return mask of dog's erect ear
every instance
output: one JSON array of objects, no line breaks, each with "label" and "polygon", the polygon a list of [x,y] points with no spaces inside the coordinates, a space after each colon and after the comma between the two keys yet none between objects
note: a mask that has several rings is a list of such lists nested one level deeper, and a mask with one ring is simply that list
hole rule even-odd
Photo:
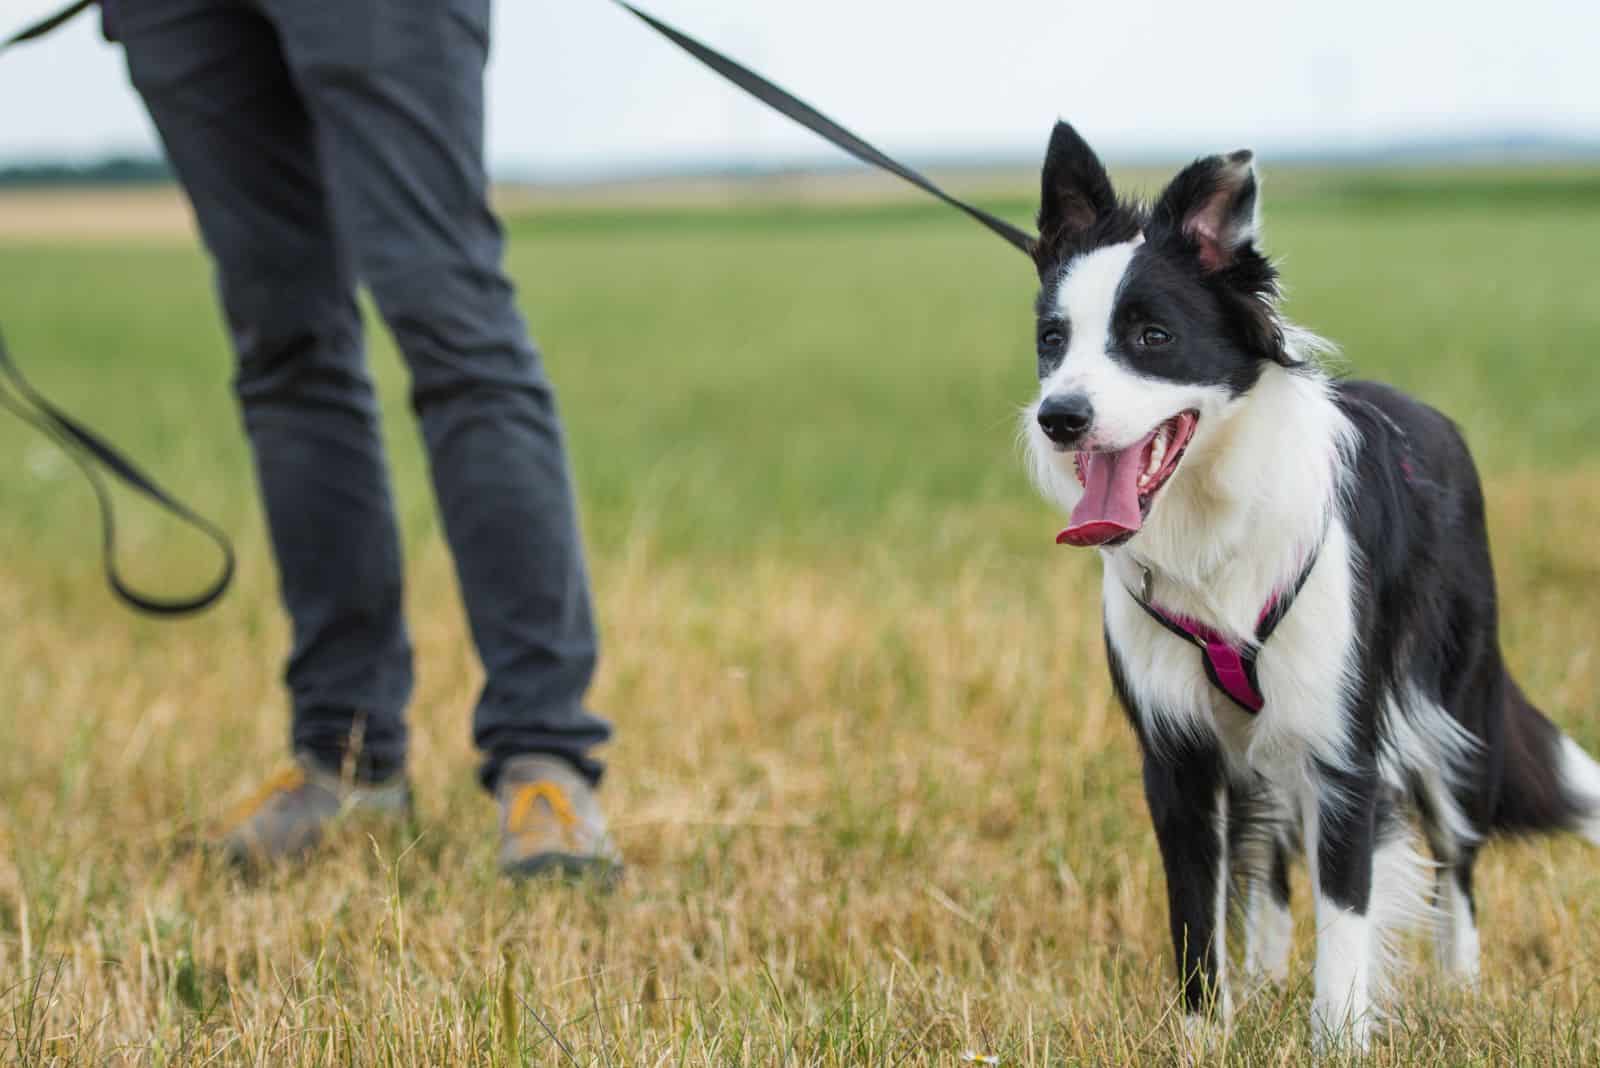
[{"label": "dog's erect ear", "polygon": [[1243,149],[1227,156],[1213,156],[1198,160],[1177,175],[1162,193],[1151,214],[1151,229],[1181,234],[1196,246],[1202,268],[1211,273],[1233,265],[1242,251],[1253,248],[1258,232],[1258,186],[1252,152]]},{"label": "dog's erect ear", "polygon": [[1251,151],[1243,150],[1227,155],[1199,159],[1177,175],[1161,195],[1151,213],[1147,230],[1149,238],[1195,256],[1202,271],[1220,284],[1216,290],[1230,310],[1236,326],[1252,351],[1288,367],[1299,362],[1286,345],[1283,327],[1274,311],[1278,293],[1276,268],[1255,246],[1259,236],[1259,189]]},{"label": "dog's erect ear", "polygon": [[1043,169],[1041,201],[1038,223],[1040,234],[1034,256],[1041,270],[1058,261],[1081,242],[1085,234],[1098,222],[1116,210],[1115,195],[1104,167],[1094,152],[1071,125],[1063,121],[1056,124],[1051,137]]}]

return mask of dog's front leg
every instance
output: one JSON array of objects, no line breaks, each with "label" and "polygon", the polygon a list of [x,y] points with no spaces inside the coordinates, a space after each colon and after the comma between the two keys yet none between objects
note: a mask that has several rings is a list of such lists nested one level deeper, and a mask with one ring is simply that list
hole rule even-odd
[{"label": "dog's front leg", "polygon": [[1290,848],[1276,827],[1264,832],[1264,839],[1248,843],[1246,849],[1235,849],[1246,856],[1234,858],[1235,885],[1245,887],[1245,927],[1244,972],[1252,991],[1267,984],[1286,985],[1288,978],[1288,968],[1293,936],[1293,920],[1290,910],[1289,863]]},{"label": "dog's front leg", "polygon": [[1184,742],[1145,752],[1144,775],[1146,795],[1165,869],[1171,933],[1179,971],[1186,1028],[1192,1033],[1206,1030],[1209,1022],[1218,1018],[1225,1025],[1231,1013],[1226,971],[1227,793],[1221,755],[1213,744]]},{"label": "dog's front leg", "polygon": [[1321,1053],[1340,1046],[1364,1051],[1373,1022],[1372,989],[1374,978],[1373,933],[1369,914],[1372,892],[1376,829],[1378,779],[1374,760],[1359,758],[1355,768],[1334,770],[1319,766],[1305,805],[1305,841],[1316,895],[1315,912],[1317,933],[1313,1007],[1311,1019],[1313,1046]]}]

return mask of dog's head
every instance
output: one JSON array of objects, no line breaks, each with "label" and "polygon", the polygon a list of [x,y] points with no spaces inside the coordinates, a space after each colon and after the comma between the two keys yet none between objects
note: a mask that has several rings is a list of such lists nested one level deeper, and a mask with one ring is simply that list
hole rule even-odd
[{"label": "dog's head", "polygon": [[1079,546],[1119,544],[1135,535],[1170,482],[1182,478],[1185,455],[1218,431],[1269,364],[1294,365],[1276,309],[1276,271],[1257,248],[1259,186],[1249,151],[1200,159],[1178,174],[1150,207],[1118,201],[1100,159],[1069,124],[1057,124],[1044,166],[1036,261],[1041,282],[1037,306],[1038,398],[1024,413],[1028,448],[1040,485],[1073,513],[1060,541]]}]

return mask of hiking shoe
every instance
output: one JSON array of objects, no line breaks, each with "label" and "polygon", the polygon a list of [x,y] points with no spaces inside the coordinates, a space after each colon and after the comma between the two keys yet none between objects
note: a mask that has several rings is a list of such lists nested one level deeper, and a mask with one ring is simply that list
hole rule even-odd
[{"label": "hiking shoe", "polygon": [[351,782],[297,754],[294,765],[266,780],[257,793],[234,810],[216,843],[226,860],[244,867],[301,857],[315,846],[329,827],[359,814],[398,821],[411,813],[410,788],[402,775],[383,785]]},{"label": "hiking shoe", "polygon": [[527,755],[510,759],[503,765],[495,790],[500,812],[501,843],[499,861],[502,872],[523,878],[551,872],[573,878],[593,876],[608,884],[622,873],[621,855],[610,837],[592,785],[569,764],[560,758],[541,755]]}]

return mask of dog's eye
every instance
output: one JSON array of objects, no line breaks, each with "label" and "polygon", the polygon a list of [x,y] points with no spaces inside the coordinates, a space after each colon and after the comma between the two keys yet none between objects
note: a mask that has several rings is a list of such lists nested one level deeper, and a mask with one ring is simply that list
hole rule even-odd
[{"label": "dog's eye", "polygon": [[1038,375],[1042,379],[1055,369],[1062,361],[1067,340],[1067,330],[1064,323],[1057,321],[1040,324],[1037,336]]},{"label": "dog's eye", "polygon": [[1146,326],[1139,336],[1139,342],[1141,346],[1154,348],[1170,344],[1175,339],[1169,332],[1158,326]]}]

